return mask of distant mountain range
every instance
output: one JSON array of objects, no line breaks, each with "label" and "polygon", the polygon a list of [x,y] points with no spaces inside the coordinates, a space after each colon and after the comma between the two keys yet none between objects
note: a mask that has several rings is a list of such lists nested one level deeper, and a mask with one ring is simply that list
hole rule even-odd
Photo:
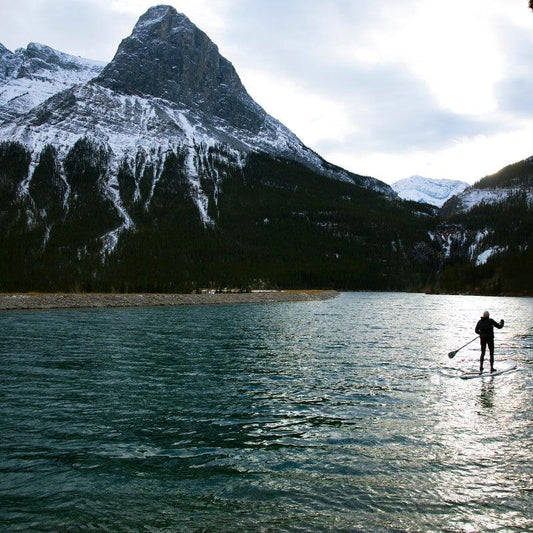
[{"label": "distant mountain range", "polygon": [[401,198],[418,202],[422,202],[439,207],[452,197],[463,192],[469,185],[465,182],[454,180],[428,178],[416,175],[396,182],[391,185],[393,189]]},{"label": "distant mountain range", "polygon": [[[215,44],[185,16],[169,6],[155,6],[142,15],[129,36],[123,40],[109,65],[79,58],[33,43],[14,52],[0,46],[0,290],[153,291],[188,291],[206,287],[329,287],[351,289],[516,292],[516,286],[501,284],[509,265],[530,254],[531,232],[525,234],[530,214],[530,162],[517,164],[503,176],[489,177],[462,192],[460,182],[444,183],[417,177],[391,187],[372,177],[352,173],[330,163],[302,143],[289,129],[265,112],[248,94],[231,63],[220,55]],[[503,263],[489,281],[476,288],[469,279],[479,279],[500,258]],[[508,234],[499,230],[500,213],[521,219]]]}]

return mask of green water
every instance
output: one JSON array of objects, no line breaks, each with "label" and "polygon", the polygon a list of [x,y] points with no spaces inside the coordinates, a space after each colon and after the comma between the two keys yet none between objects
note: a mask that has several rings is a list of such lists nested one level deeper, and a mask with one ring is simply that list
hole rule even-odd
[{"label": "green water", "polygon": [[[531,456],[533,399],[533,299],[524,299],[365,293],[343,295],[330,301],[283,304],[129,309],[10,312],[0,313],[0,530],[5,531],[384,531],[508,532],[533,530],[533,460]],[[474,337],[474,325],[487,307],[495,319],[505,318],[505,329],[496,331],[496,359],[516,359],[518,371],[489,379],[465,381],[458,378],[459,371],[477,366],[478,346],[474,342],[451,360],[446,355]]]}]

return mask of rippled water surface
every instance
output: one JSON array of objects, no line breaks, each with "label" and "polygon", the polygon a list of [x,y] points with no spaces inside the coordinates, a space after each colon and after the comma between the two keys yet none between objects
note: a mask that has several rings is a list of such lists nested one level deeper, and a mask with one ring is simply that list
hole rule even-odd
[{"label": "rippled water surface", "polygon": [[[533,401],[533,299],[356,293],[321,302],[201,307],[15,312],[0,313],[0,530],[5,531],[398,531],[533,531],[533,460],[531,455]],[[506,318],[506,327],[496,332],[497,359],[516,359],[518,371],[492,378],[461,381],[458,371],[477,367],[478,343],[467,346],[451,361],[446,355],[474,337],[474,325],[485,308],[494,319]]]}]

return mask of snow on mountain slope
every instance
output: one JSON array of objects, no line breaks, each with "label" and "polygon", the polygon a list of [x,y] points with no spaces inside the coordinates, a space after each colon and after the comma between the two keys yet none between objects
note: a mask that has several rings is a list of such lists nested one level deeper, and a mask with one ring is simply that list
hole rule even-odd
[{"label": "snow on mountain slope", "polygon": [[[202,119],[187,109],[163,100],[131,95],[121,95],[93,83],[76,86],[51,98],[23,117],[6,126],[0,127],[0,138],[16,139],[29,147],[33,154],[32,167],[36,165],[42,149],[48,144],[53,144],[62,160],[80,138],[87,138],[110,151],[110,178],[108,182],[108,194],[120,212],[124,212],[114,191],[117,187],[116,178],[119,166],[124,163],[133,169],[138,155],[142,154],[147,163],[162,170],[167,153],[185,152],[188,163],[188,177],[200,215],[205,224],[213,223],[206,214],[207,200],[198,182],[199,152],[206,156],[209,148],[221,143],[215,129],[206,128]],[[124,216],[124,228],[131,227],[130,221]],[[240,152],[236,150],[234,159],[238,161]],[[28,179],[22,192],[27,192]],[[227,131],[222,134],[229,138]]]},{"label": "snow on mountain slope", "polygon": [[487,204],[497,204],[505,201],[510,197],[517,194],[525,193],[530,204],[533,205],[533,190],[527,190],[522,187],[497,187],[495,188],[472,188],[464,191],[462,194],[458,195],[458,201],[455,210],[465,212],[470,210],[482,203]]},{"label": "snow on mountain slope", "polygon": [[72,56],[37,43],[30,43],[26,49],[21,48],[12,53],[0,44],[0,123],[9,121],[16,117],[26,113],[52,96],[75,85],[85,83],[99,74],[104,67],[105,63]]},{"label": "snow on mountain slope", "polygon": [[391,185],[393,189],[402,199],[421,202],[440,207],[451,197],[460,193],[470,186],[467,183],[455,180],[435,179],[423,177],[418,175],[398,181]]}]

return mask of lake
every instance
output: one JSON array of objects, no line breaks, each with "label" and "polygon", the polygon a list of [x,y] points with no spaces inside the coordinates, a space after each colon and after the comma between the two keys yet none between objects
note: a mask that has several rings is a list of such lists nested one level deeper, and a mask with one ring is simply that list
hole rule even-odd
[{"label": "lake", "polygon": [[[332,301],[155,308],[0,312],[0,436],[0,528],[4,531],[146,531],[155,532],[276,531],[402,532],[407,531],[504,532],[533,531],[533,319],[533,299],[385,293],[343,293]],[[478,366],[479,346],[476,340],[451,359],[446,355],[475,337],[474,326],[486,308],[495,320],[505,318],[505,328],[496,331],[496,360],[516,359],[517,371],[487,379],[461,380],[458,373]]]}]

